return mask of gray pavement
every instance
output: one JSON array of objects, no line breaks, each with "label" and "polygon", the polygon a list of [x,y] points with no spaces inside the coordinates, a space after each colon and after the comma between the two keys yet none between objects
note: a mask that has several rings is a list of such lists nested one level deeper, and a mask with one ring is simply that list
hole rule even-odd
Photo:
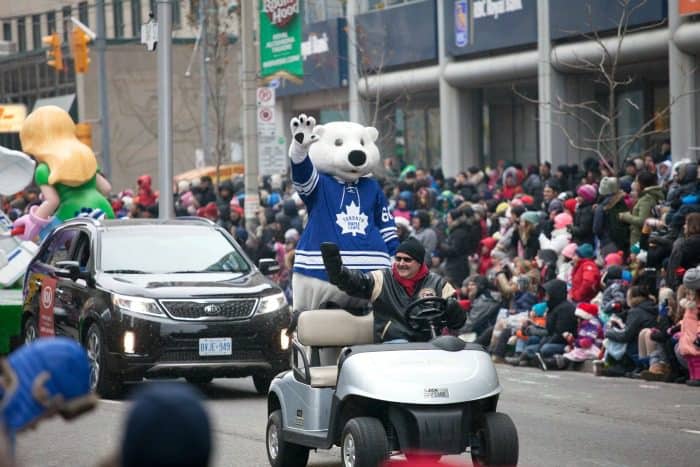
[{"label": "gray pavement", "polygon": [[[567,372],[545,372],[532,368],[516,368],[498,365],[498,371],[504,390],[498,409],[511,415],[520,433],[520,466],[700,466],[700,389],[677,384],[649,383],[640,380],[597,378],[590,373]],[[130,403],[122,401],[103,401],[95,411],[73,422],[56,419],[45,422],[35,431],[19,435],[17,449],[22,466],[93,466],[114,451],[119,444],[120,430]],[[264,444],[264,431],[266,420],[265,397],[256,396],[251,379],[236,380],[216,380],[206,390],[207,406],[214,420],[215,440],[215,466],[267,466]],[[309,466],[340,466],[338,448],[328,452],[312,453]],[[447,458],[445,464],[470,465],[467,455]]]}]

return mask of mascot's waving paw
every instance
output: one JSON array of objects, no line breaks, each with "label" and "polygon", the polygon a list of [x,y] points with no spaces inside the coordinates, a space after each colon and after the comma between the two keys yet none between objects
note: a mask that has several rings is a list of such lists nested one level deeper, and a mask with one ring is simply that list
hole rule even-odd
[{"label": "mascot's waving paw", "polygon": [[289,155],[293,162],[300,163],[306,155],[309,147],[313,143],[318,140],[318,136],[314,132],[316,122],[315,118],[301,113],[298,117],[293,117],[290,121],[290,129],[292,134],[293,140],[289,150]]}]

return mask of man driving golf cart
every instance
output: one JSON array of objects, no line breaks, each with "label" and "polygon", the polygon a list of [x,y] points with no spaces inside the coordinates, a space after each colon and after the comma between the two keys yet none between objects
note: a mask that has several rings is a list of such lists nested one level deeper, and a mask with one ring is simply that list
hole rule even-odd
[{"label": "man driving golf cart", "polygon": [[[424,314],[423,319],[430,322],[431,328],[416,325],[416,320],[409,319],[408,305],[422,299],[428,313],[435,311],[440,318],[439,324],[453,330],[459,329],[465,323],[466,315],[454,297],[455,289],[442,277],[429,271],[424,262],[425,250],[421,243],[412,237],[401,243],[396,250],[394,263],[391,269],[376,270],[369,273],[351,270],[343,266],[342,259],[337,245],[330,243],[320,244],[324,265],[330,282],[349,295],[370,300],[373,306],[375,340],[379,342],[427,341],[431,339],[433,320]],[[437,303],[441,303],[445,310],[436,310]],[[420,316],[423,311],[417,310],[412,316]],[[439,333],[440,329],[432,331]]]}]

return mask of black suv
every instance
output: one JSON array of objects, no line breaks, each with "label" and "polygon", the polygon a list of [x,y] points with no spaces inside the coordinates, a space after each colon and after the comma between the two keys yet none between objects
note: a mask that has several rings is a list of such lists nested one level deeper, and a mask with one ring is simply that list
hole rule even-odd
[{"label": "black suv", "polygon": [[257,269],[225,230],[207,220],[196,218],[168,220],[113,220],[99,221],[79,217],[59,226],[43,242],[38,253],[30,264],[25,277],[22,326],[24,342],[46,335],[66,335],[85,345],[93,367],[92,382],[97,392],[106,397],[119,396],[124,382],[137,381],[145,377],[184,377],[191,382],[203,385],[216,377],[252,377],[258,392],[266,392],[272,377],[289,366],[289,344],[286,333],[292,315],[282,290],[264,275],[278,271],[279,267],[273,259],[261,260]]}]

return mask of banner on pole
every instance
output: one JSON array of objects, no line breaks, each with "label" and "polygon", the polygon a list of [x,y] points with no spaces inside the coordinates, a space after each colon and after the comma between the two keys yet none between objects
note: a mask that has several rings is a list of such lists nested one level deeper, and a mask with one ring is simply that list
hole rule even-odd
[{"label": "banner on pole", "polygon": [[260,53],[261,75],[264,79],[270,80],[282,77],[299,83],[303,75],[303,62],[301,50],[302,28],[302,22],[300,13],[301,5],[301,0],[259,0],[260,34]]}]

